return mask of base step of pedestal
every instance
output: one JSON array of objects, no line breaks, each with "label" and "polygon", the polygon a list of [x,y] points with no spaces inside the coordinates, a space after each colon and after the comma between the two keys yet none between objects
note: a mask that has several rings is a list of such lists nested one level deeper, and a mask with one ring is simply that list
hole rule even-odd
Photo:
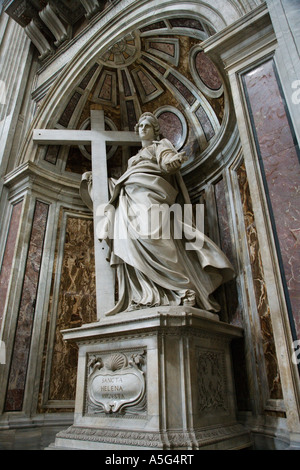
[{"label": "base step of pedestal", "polygon": [[57,435],[55,442],[47,449],[58,450],[62,449],[79,450],[134,450],[136,451],[145,450],[236,450],[250,448],[252,445],[250,434],[243,426],[237,424],[227,427],[214,427],[210,429],[196,430],[183,433],[181,432],[161,432],[154,433],[129,430],[114,430],[96,429],[73,426]]}]

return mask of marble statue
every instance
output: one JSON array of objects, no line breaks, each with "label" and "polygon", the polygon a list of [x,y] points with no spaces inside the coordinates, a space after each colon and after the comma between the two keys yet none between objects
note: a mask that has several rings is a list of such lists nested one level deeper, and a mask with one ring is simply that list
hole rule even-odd
[{"label": "marble statue", "polygon": [[[113,309],[105,315],[113,315],[123,311],[167,305],[182,305],[193,306],[216,313],[221,309],[212,294],[220,285],[234,278],[234,271],[230,262],[216,244],[201,232],[190,222],[183,220],[182,211],[173,209],[191,207],[188,193],[179,170],[186,157],[184,152],[177,152],[171,142],[165,138],[159,139],[159,122],[152,113],[143,113],[140,118],[135,129],[142,141],[142,147],[137,154],[128,160],[128,168],[118,180],[109,178],[110,201],[104,209],[102,223],[97,232],[98,238],[106,241],[109,247],[109,262],[112,267],[116,268],[119,300]],[[186,249],[187,241],[194,235],[198,242],[193,245],[194,249]],[[82,179],[90,177],[85,174]]]}]

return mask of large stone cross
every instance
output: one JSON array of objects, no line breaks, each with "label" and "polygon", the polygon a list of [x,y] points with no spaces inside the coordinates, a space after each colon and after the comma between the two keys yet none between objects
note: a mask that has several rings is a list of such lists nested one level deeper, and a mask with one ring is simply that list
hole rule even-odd
[{"label": "large stone cross", "polygon": [[96,229],[98,221],[97,210],[98,207],[108,202],[109,195],[108,190],[107,167],[106,144],[123,145],[140,145],[141,141],[138,135],[133,132],[127,131],[105,131],[104,111],[99,110],[91,110],[91,130],[49,129],[34,130],[33,135],[33,141],[38,144],[49,145],[72,145],[70,144],[84,145],[91,144],[93,191],[94,234],[95,238],[95,258],[96,280],[97,318],[100,320],[104,313],[114,307],[115,289],[114,274],[109,264],[106,259],[107,249],[107,243],[98,241],[96,234]]}]

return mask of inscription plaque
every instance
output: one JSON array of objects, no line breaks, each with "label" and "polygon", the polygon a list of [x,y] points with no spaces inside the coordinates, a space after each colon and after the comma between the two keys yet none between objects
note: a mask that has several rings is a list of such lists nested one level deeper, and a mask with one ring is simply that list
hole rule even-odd
[{"label": "inscription plaque", "polygon": [[120,412],[127,412],[132,413],[145,410],[145,376],[142,367],[145,363],[145,354],[143,350],[142,352],[127,355],[123,353],[117,353],[106,355],[94,355],[90,357],[88,366],[89,370],[88,375],[87,393],[88,413],[104,413],[108,414]]}]

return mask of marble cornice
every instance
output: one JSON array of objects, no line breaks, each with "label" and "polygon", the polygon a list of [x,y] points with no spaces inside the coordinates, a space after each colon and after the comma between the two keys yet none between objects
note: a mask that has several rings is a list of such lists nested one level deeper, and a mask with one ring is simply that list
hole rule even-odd
[{"label": "marble cornice", "polygon": [[144,336],[156,334],[156,333],[169,335],[173,334],[178,335],[193,335],[198,333],[205,336],[210,335],[213,328],[214,335],[222,337],[226,334],[231,338],[243,337],[243,329],[239,327],[235,326],[219,321],[218,315],[202,310],[190,307],[158,307],[154,308],[144,309],[104,318],[97,322],[84,325],[78,328],[73,328],[61,331],[64,340],[75,342],[88,342],[102,339],[111,338],[112,334],[116,339],[126,331],[130,331],[130,335],[140,335]]},{"label": "marble cornice", "polygon": [[42,194],[44,198],[55,200],[63,198],[70,199],[78,204],[83,205],[83,204],[79,195],[79,187],[80,181],[64,175],[60,175],[50,171],[30,161],[27,161],[16,168],[9,173],[3,178],[4,184],[10,191],[10,196],[15,198],[20,194],[28,190],[33,190]]},{"label": "marble cornice", "polygon": [[76,28],[73,27],[80,22],[82,26],[87,22],[89,27],[92,20],[103,16],[122,0],[112,0],[109,2],[100,2],[97,0],[75,0],[69,5],[65,2],[61,2],[57,0],[52,0],[49,2],[36,2],[32,0],[25,1],[19,0],[11,0],[5,2],[4,11],[23,28],[40,53],[39,58],[41,62],[51,63],[51,57],[61,54],[61,45],[63,49],[68,48],[72,40],[76,39]]},{"label": "marble cornice", "polygon": [[236,34],[237,31],[242,31],[246,24],[252,24],[256,22],[260,17],[264,17],[268,12],[268,8],[265,0],[263,3],[254,9],[242,16],[234,22],[227,26],[225,28],[206,39],[202,44],[205,48],[211,45],[215,45],[216,42],[222,41],[224,36],[228,38]]},{"label": "marble cornice", "polygon": [[234,68],[239,68],[240,64],[245,62],[245,57],[251,56],[252,52],[257,55],[258,51],[272,47],[275,49],[277,42],[267,6],[265,2],[258,7],[214,35],[202,42],[202,46],[205,53],[216,63],[221,63],[226,72]]}]

